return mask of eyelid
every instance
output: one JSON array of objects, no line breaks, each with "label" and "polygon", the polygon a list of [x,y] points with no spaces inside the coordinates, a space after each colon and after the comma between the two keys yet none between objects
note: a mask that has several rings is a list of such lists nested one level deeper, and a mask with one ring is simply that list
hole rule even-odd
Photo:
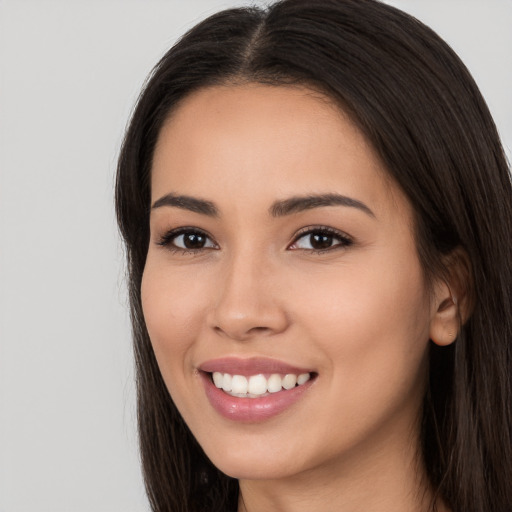
[{"label": "eyelid", "polygon": [[[328,226],[320,225],[314,226],[307,226],[300,229],[294,236],[292,241],[287,247],[288,250],[301,250],[306,252],[323,253],[338,249],[345,248],[353,244],[353,238],[343,231]],[[155,243],[171,251],[186,254],[196,254],[203,251],[212,249],[219,250],[218,244],[213,237],[206,230],[191,226],[183,226],[174,229],[170,229],[160,236]],[[318,249],[292,248],[301,238],[315,233],[326,234],[338,239],[341,242],[325,249]],[[209,240],[216,247],[185,248],[179,247],[173,244],[173,240],[186,233],[194,233],[202,235]]]},{"label": "eyelid", "polygon": [[308,226],[300,229],[294,236],[292,241],[287,248],[290,249],[297,241],[306,236],[317,233],[327,234],[339,239],[341,243],[332,246],[326,249],[302,249],[298,248],[290,250],[301,250],[309,252],[322,253],[338,249],[345,248],[353,244],[354,241],[352,237],[346,233],[340,230],[328,226],[320,225],[315,226]]},{"label": "eyelid", "polygon": [[[164,234],[158,236],[156,243],[156,245],[161,246],[171,251],[186,254],[194,254],[202,251],[214,249],[219,249],[218,245],[215,240],[206,230],[191,226],[184,226],[177,228],[168,230],[164,232]],[[187,233],[192,233],[199,234],[210,240],[216,247],[204,247],[195,249],[191,248],[190,249],[178,247],[172,243],[175,238]]]}]

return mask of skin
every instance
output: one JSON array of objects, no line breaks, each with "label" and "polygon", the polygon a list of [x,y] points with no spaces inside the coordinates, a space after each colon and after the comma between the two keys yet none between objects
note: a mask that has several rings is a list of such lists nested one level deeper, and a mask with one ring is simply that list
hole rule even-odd
[{"label": "skin", "polygon": [[[428,338],[446,345],[456,333],[455,311],[447,285],[435,282],[433,295],[429,295],[415,247],[411,205],[386,172],[371,146],[347,116],[319,94],[307,89],[249,84],[212,87],[198,91],[184,100],[165,123],[156,146],[152,171],[152,204],[167,194],[184,195],[213,202],[218,210],[216,217],[173,206],[154,207],[151,212],[151,236],[142,285],[143,311],[160,370],[177,407],[209,458],[225,473],[240,480],[241,494],[239,510],[376,512],[425,510],[431,497],[418,456],[418,421],[425,385]],[[221,417],[209,404],[196,368],[206,360],[228,356],[265,356],[315,371],[319,375],[303,398],[280,415],[258,423],[241,424]],[[351,206],[334,205],[313,208],[277,217],[268,212],[274,202],[298,196],[335,193],[361,201],[373,213]],[[167,246],[160,243],[170,230],[190,226],[209,235],[204,248],[185,252],[176,247],[183,239],[167,237]],[[322,252],[312,250],[310,235],[300,237],[304,228],[325,226],[341,232],[352,241],[347,245],[334,235],[330,248]]]}]

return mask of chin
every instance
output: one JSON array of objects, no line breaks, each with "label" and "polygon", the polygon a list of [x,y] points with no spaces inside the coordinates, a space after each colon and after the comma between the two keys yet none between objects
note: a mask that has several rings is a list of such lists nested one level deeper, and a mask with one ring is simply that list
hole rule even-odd
[{"label": "chin", "polygon": [[[206,454],[214,465],[221,471],[230,477],[242,480],[276,480],[292,476],[305,470],[308,462],[304,459],[305,451],[300,449],[304,445],[297,447],[294,442],[294,446],[286,445],[285,439],[278,443],[278,449],[270,436],[265,436],[260,442],[251,436],[244,436],[238,443],[234,438],[232,443],[221,443],[214,446],[207,442],[203,447]],[[300,459],[297,454],[301,455]]]},{"label": "chin", "polygon": [[258,463],[252,460],[234,460],[230,458],[220,461],[212,461],[218,469],[230,477],[240,480],[278,480],[295,474],[297,471],[290,467],[286,467],[278,462],[265,460],[260,455]]}]

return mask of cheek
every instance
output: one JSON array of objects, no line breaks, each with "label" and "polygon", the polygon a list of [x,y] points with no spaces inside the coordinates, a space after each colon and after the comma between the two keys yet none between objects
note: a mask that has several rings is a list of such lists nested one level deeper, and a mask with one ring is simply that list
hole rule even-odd
[{"label": "cheek", "polygon": [[152,262],[149,255],[143,276],[141,287],[141,295],[143,312],[148,332],[161,372],[168,386],[172,388],[172,381],[179,375],[184,374],[191,365],[188,358],[190,350],[202,327],[200,321],[206,308],[204,301],[206,295],[204,285],[199,279],[190,279],[190,272],[186,275],[175,272],[171,272],[166,268]]},{"label": "cheek", "polygon": [[323,357],[321,371],[326,379],[324,398],[329,407],[320,407],[317,414],[318,424],[324,426],[318,438],[332,438],[333,446],[344,447],[373,435],[385,435],[397,421],[403,421],[403,428],[396,431],[405,432],[415,420],[424,390],[427,364],[428,330],[428,305],[425,297],[420,266],[409,265],[398,271],[382,272],[382,267],[366,267],[357,271],[353,267],[348,271],[341,271],[325,281],[318,276],[314,286],[304,287],[302,310],[297,312],[303,319],[303,326]]},{"label": "cheek", "polygon": [[[301,295],[304,299],[296,313],[297,318],[302,318],[302,324],[325,354],[336,386],[354,391],[346,397],[359,397],[377,392],[404,391],[415,386],[423,374],[424,359],[428,344],[429,309],[420,265],[415,259],[405,260],[393,259],[391,264],[385,262],[383,258],[375,258],[363,265],[341,267],[331,275],[317,274],[304,282]],[[290,295],[298,296],[299,290],[291,290]]]},{"label": "cheek", "polygon": [[[301,296],[307,297],[307,309],[313,312],[311,316],[317,316],[319,320],[323,317],[325,321],[316,323],[329,331],[343,333],[343,340],[349,345],[359,346],[364,339],[376,341],[383,338],[387,333],[404,336],[411,342],[427,332],[429,317],[429,308],[422,271],[413,248],[405,247],[399,250],[391,251],[385,249],[373,252],[366,257],[362,256],[354,259],[328,273],[308,277],[307,288]],[[401,342],[399,337],[395,343]]]}]

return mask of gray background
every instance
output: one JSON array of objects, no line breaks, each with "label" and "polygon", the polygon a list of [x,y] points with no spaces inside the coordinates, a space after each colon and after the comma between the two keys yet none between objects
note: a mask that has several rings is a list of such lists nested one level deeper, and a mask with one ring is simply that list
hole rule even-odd
[{"label": "gray background", "polygon": [[[239,1],[191,0],[56,1],[0,0],[0,512],[140,512],[148,510],[138,465],[135,430],[133,374],[123,266],[123,254],[115,226],[112,201],[115,164],[123,130],[145,76],[174,39],[201,18],[221,8],[244,3]],[[409,11],[434,28],[454,47],[473,73],[490,105],[510,157],[512,144],[512,64],[512,0],[405,0],[388,2]]]}]

